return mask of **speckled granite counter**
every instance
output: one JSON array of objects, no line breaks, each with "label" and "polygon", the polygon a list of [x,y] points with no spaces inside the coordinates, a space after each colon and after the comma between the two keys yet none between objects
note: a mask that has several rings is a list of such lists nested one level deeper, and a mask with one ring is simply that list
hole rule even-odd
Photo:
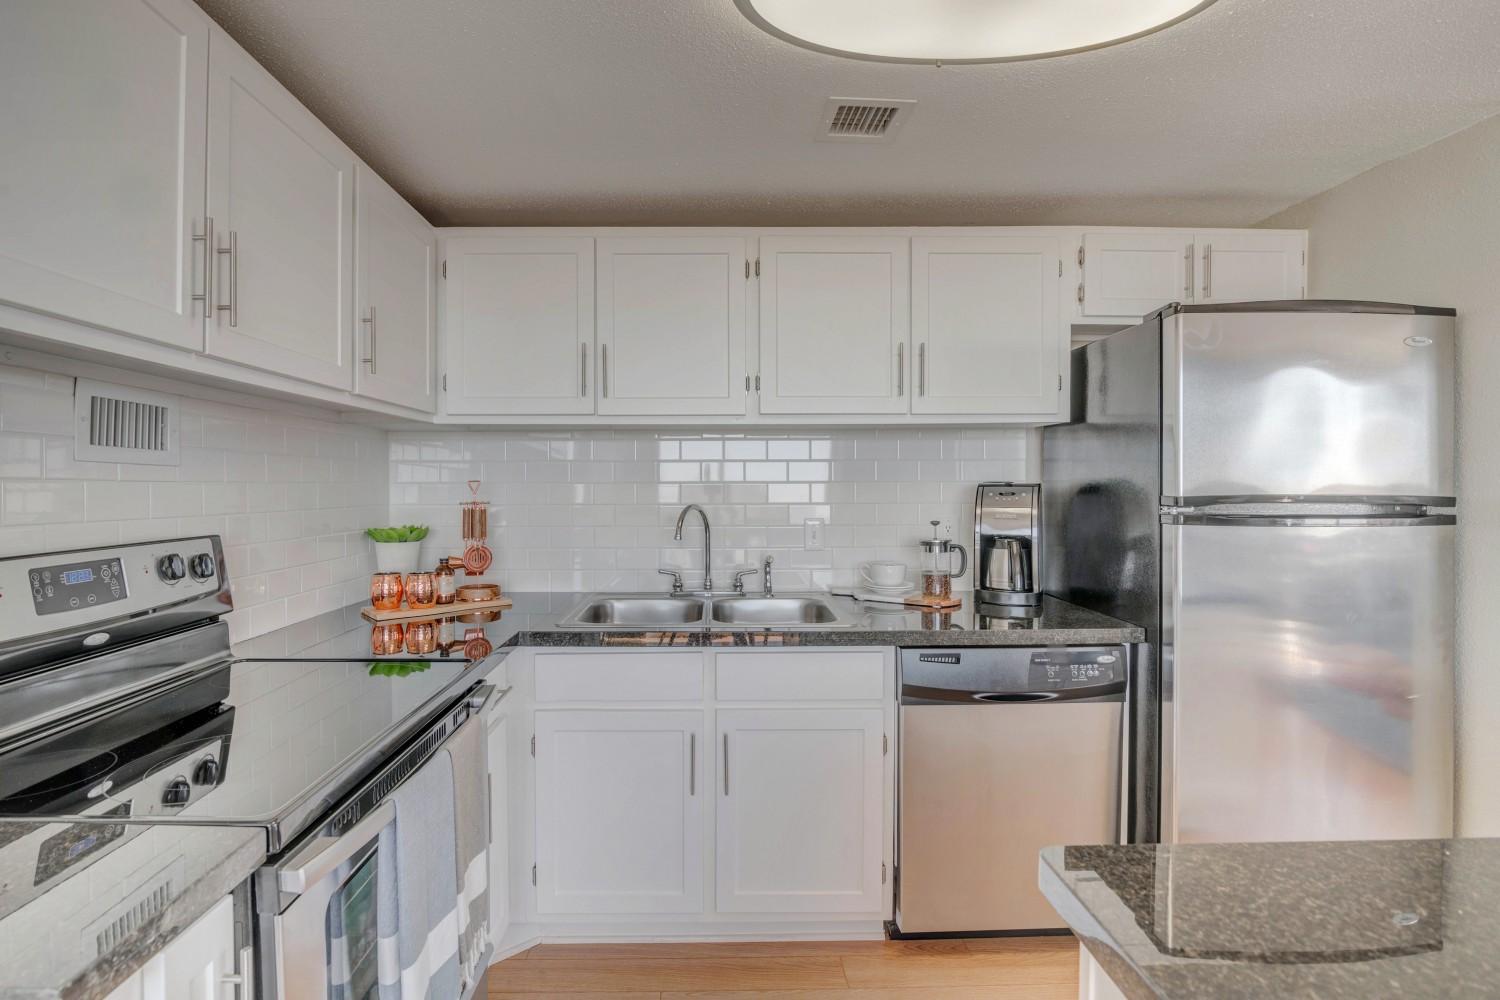
[{"label": "speckled granite counter", "polygon": [[1436,840],[1302,844],[1157,845],[1049,848],[1042,853],[1040,881],[1043,892],[1126,996],[1151,1000],[1265,998],[1451,998],[1500,996],[1500,840]]},{"label": "speckled granite counter", "polygon": [[[0,898],[31,889],[38,865],[16,863],[19,858],[54,858],[72,867],[72,873],[0,920],[0,997],[4,1000],[94,1000],[107,994],[250,875],[264,858],[265,836],[260,830],[185,826],[78,826],[8,821],[0,825],[0,865]],[[94,861],[81,863],[84,851],[98,854]],[[23,850],[27,840],[36,842],[34,851]]]}]

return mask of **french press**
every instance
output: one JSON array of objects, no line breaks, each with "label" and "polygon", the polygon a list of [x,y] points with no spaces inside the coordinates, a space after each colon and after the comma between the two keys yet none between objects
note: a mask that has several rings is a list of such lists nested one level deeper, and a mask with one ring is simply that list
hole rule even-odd
[{"label": "french press", "polygon": [[[933,537],[919,541],[922,550],[921,561],[922,589],[924,598],[945,600],[951,598],[953,576],[963,577],[968,567],[968,555],[964,547],[941,535],[939,519],[928,522],[933,526]],[[960,560],[957,570],[952,569],[952,558],[956,551]]]}]

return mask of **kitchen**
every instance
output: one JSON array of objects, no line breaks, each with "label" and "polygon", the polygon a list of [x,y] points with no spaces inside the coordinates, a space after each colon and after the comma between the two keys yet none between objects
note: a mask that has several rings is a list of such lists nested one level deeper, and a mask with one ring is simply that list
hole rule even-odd
[{"label": "kitchen", "polygon": [[[1491,396],[1497,87],[1486,65],[1500,22],[1486,3],[1379,6],[1164,3],[1134,26],[1068,11],[1036,42],[966,22],[965,4],[935,4],[913,30],[846,34],[783,3],[382,6],[171,0],[17,2],[1,8],[0,340],[0,996],[371,996],[376,955],[411,973],[408,995],[751,995],[779,990],[897,996],[1485,995],[1486,837],[1500,831],[1486,673]],[[442,964],[410,946],[424,919],[446,928]],[[452,883],[449,905],[410,889],[423,866]],[[401,813],[433,801],[443,823],[400,823]]]}]

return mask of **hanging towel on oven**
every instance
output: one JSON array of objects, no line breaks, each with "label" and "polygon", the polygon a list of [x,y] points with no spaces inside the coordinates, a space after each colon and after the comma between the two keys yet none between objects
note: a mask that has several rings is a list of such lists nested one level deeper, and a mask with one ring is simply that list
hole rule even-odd
[{"label": "hanging towel on oven", "polygon": [[379,1000],[452,1000],[459,995],[457,892],[454,829],[453,767],[447,752],[437,752],[391,794],[397,818],[381,832],[378,843],[378,900],[377,904]]},{"label": "hanging towel on oven", "polygon": [[456,845],[456,878],[459,894],[457,905],[461,982],[466,993],[484,974],[490,949],[488,919],[489,786],[485,729],[481,724],[462,726],[446,745],[453,763]]}]

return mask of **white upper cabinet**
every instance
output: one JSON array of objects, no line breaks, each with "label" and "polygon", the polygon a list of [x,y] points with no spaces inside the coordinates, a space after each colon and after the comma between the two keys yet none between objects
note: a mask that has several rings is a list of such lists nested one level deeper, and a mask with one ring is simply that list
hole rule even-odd
[{"label": "white upper cabinet", "polygon": [[215,29],[210,60],[208,201],[215,228],[213,283],[214,317],[208,328],[207,353],[231,361],[346,390],[352,387],[352,321],[353,227],[355,159],[351,152],[227,35]]},{"label": "white upper cabinet", "polygon": [[1080,310],[1084,317],[1122,317],[1143,316],[1172,302],[1193,300],[1193,282],[1194,240],[1192,232],[1118,232],[1086,233],[1082,236]]},{"label": "white upper cabinet", "polygon": [[586,414],[594,412],[594,241],[589,238],[452,238],[445,242],[446,269],[444,334],[447,381],[446,411],[455,414]]},{"label": "white upper cabinet", "polygon": [[992,237],[920,238],[912,239],[912,341],[915,352],[914,391],[910,400],[913,414],[1045,414],[1057,411],[1060,398],[1059,378],[1063,332],[1060,322],[1060,240],[1055,237]]},{"label": "white upper cabinet", "polygon": [[536,907],[541,914],[619,913],[699,913],[703,911],[703,800],[714,792],[703,768],[702,710],[679,711],[542,711],[536,713]]},{"label": "white upper cabinet", "polygon": [[0,15],[0,222],[0,301],[197,351],[203,344],[203,310],[191,297],[202,290],[203,246],[192,239],[204,224],[204,158],[210,21],[186,0],[7,0]]},{"label": "white upper cabinet", "polygon": [[780,236],[760,239],[760,303],[761,412],[781,414],[884,414],[908,412],[909,352],[910,239],[903,237],[869,236]]},{"label": "white upper cabinet", "polygon": [[432,227],[379,177],[362,164],[356,165],[355,260],[355,334],[356,351],[355,390],[358,394],[429,412],[435,410],[435,381],[434,376],[436,317],[435,305],[436,237]]},{"label": "white upper cabinet", "polygon": [[1297,299],[1305,296],[1304,265],[1305,233],[1283,231],[1221,231],[1197,233],[1198,285],[1195,301],[1205,303]]},{"label": "white upper cabinet", "polygon": [[745,239],[725,237],[671,237],[663,238],[601,238],[597,243],[598,413],[603,414],[684,415],[741,415],[746,410],[745,309],[746,263]]},{"label": "white upper cabinet", "polygon": [[883,712],[879,709],[800,708],[768,710],[718,710],[718,739],[716,884],[718,912],[877,913],[882,905],[884,777],[882,748]]}]

